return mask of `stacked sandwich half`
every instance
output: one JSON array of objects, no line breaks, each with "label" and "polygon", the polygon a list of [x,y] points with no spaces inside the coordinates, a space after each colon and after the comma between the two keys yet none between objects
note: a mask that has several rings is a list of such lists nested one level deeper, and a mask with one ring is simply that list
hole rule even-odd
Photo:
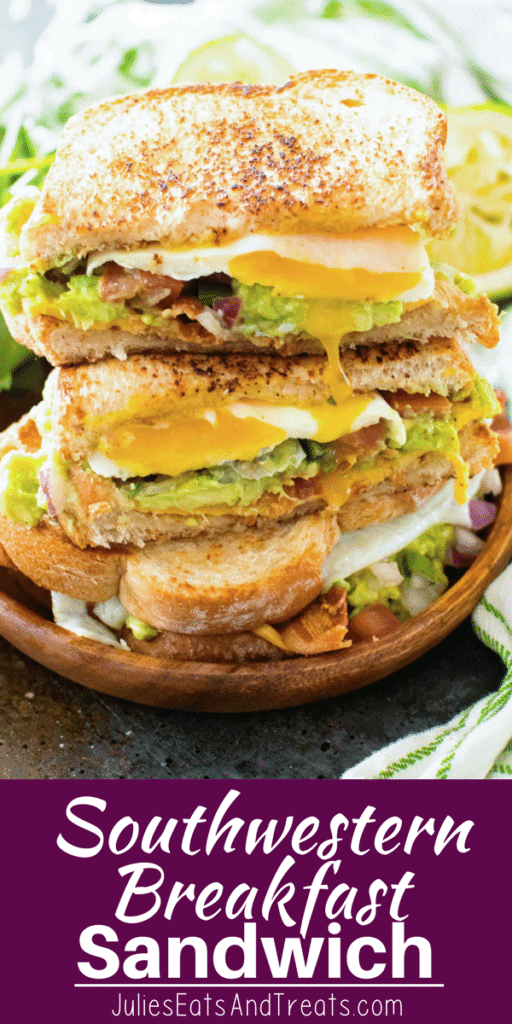
[{"label": "stacked sandwich half", "polygon": [[409,89],[373,75],[326,71],[301,74],[282,87],[229,85],[178,87],[129,95],[93,107],[69,121],[41,194],[30,188],[13,199],[3,218],[9,268],[0,289],[1,306],[14,337],[53,363],[41,404],[1,436],[0,542],[23,576],[52,593],[55,621],[77,632],[159,655],[205,660],[259,659],[337,649],[347,645],[347,581],[324,584],[323,563],[333,564],[340,536],[357,546],[367,527],[408,516],[446,487],[459,505],[484,488],[499,447],[487,421],[499,411],[493,392],[471,367],[466,342],[497,343],[496,308],[450,267],[430,265],[424,242],[447,232],[457,216],[442,162],[446,118],[433,102]]}]

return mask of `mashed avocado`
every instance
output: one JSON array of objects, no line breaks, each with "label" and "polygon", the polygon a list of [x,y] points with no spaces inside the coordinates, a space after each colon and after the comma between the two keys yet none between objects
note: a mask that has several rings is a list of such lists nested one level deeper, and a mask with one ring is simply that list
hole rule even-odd
[{"label": "mashed avocado", "polygon": [[475,297],[478,293],[475,284],[469,276],[456,270],[449,265],[435,262],[431,260],[431,265],[435,273],[436,277],[446,280],[451,284],[456,286],[469,297]]},{"label": "mashed avocado", "polygon": [[[440,584],[445,590],[449,582],[444,572],[447,548],[453,539],[455,531],[453,525],[441,524],[430,528],[387,561],[396,563],[405,582],[413,576],[422,576],[432,584]],[[402,583],[391,586],[382,585],[369,566],[337,583],[347,590],[347,601],[352,615],[375,604],[385,604],[402,622],[411,616],[401,597]]]},{"label": "mashed avocado", "polygon": [[87,330],[97,323],[108,324],[126,316],[127,311],[124,303],[118,303],[101,300],[98,291],[98,278],[80,274],[70,277],[65,284],[49,280],[47,277],[24,270],[12,270],[0,285],[0,299],[11,314],[15,315],[23,312],[28,315],[47,315],[72,321],[76,328]]},{"label": "mashed avocado", "polygon": [[[470,413],[469,419],[485,419],[493,417],[501,413],[501,407],[493,387],[486,379],[476,373],[472,389],[463,406],[459,408],[455,406],[451,409],[455,423],[458,416],[462,410]],[[453,403],[458,403],[461,397],[458,395],[453,398]]]},{"label": "mashed avocado", "polygon": [[45,460],[43,456],[35,456],[13,451],[5,455],[0,464],[0,513],[9,518],[28,527],[36,526],[46,510],[38,502],[39,485],[38,472]]},{"label": "mashed avocado", "polygon": [[[286,298],[275,295],[272,288],[257,284],[248,287],[233,279],[234,292],[242,299],[241,314],[241,322],[236,328],[243,334],[249,337],[255,333],[266,335],[272,337],[301,333],[309,303],[299,298]],[[341,300],[337,303],[333,303],[337,311],[342,308],[349,325],[348,330],[365,331],[377,326],[399,322],[403,311],[403,303],[399,301],[384,302],[363,302]]]},{"label": "mashed avocado", "polygon": [[138,509],[161,511],[171,508],[192,512],[196,509],[216,505],[249,505],[258,501],[264,493],[283,494],[283,485],[292,482],[295,477],[308,478],[315,476],[319,470],[334,461],[329,445],[323,445],[321,453],[310,461],[300,442],[288,438],[270,452],[250,462],[232,462],[206,469],[184,473],[177,477],[160,476],[152,480],[139,479],[121,485],[121,489]]},{"label": "mashed avocado", "polygon": [[131,614],[128,614],[125,622],[125,626],[131,630],[136,640],[142,641],[151,639],[158,635],[158,630],[147,623],[137,618]]},{"label": "mashed avocado", "polygon": [[[404,453],[415,451],[436,451],[446,454],[459,451],[459,440],[457,431],[471,421],[489,418],[499,414],[501,408],[491,385],[482,376],[476,375],[471,392],[467,395],[462,393],[456,396],[450,410],[445,417],[433,417],[429,415],[418,416],[411,419],[404,419],[407,436],[405,443],[399,449]],[[389,447],[395,447],[393,440],[388,440]]]},{"label": "mashed avocado", "polygon": [[[70,321],[79,329],[87,330],[96,324],[108,324],[135,315],[149,326],[157,326],[166,322],[157,310],[139,313],[123,302],[103,301],[98,293],[98,277],[78,273],[67,278],[66,283],[51,280],[43,275],[34,273],[25,268],[11,271],[0,285],[0,301],[11,314],[46,315]],[[236,329],[249,338],[255,333],[275,337],[301,333],[308,305],[304,300],[297,298],[284,298],[274,295],[271,288],[259,285],[245,286],[233,281],[234,290],[242,299],[241,320]],[[399,301],[386,302],[350,302],[341,300],[332,304],[334,313],[343,310],[348,330],[365,331],[377,326],[399,322],[403,311],[403,303]]]},{"label": "mashed avocado", "polygon": [[405,443],[400,450],[405,453],[415,451],[437,451],[445,453],[459,450],[459,441],[456,429],[452,424],[442,419],[433,419],[429,417],[424,416],[404,421],[407,435]]}]

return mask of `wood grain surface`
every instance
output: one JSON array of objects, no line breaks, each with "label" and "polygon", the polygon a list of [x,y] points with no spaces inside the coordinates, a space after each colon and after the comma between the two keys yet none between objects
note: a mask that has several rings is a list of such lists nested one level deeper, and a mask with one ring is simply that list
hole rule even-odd
[{"label": "wood grain surface", "polygon": [[300,657],[276,663],[256,663],[237,665],[171,661],[110,648],[95,641],[79,638],[45,619],[35,599],[27,596],[7,569],[0,569],[0,634],[28,656],[65,677],[86,687],[139,703],[179,710],[218,712],[253,711],[289,707],[331,697],[363,687],[400,669],[432,648],[456,628],[472,611],[486,587],[504,568],[512,553],[512,465],[503,472],[504,487],[496,520],[489,532],[485,546],[471,567],[435,604],[378,641],[365,641],[346,650],[310,657]]}]

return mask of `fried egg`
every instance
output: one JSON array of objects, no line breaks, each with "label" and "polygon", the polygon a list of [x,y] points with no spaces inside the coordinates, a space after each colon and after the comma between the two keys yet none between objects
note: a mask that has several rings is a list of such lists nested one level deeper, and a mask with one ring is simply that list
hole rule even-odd
[{"label": "fried egg", "polygon": [[130,250],[113,250],[94,253],[88,259],[89,274],[110,260],[127,269],[137,269],[170,276],[183,282],[217,273],[225,273],[247,285],[259,284],[272,287],[275,294],[285,297],[293,296],[313,300],[389,301],[393,299],[415,302],[431,297],[434,285],[434,277],[423,242],[418,234],[406,225],[386,228],[367,228],[343,235],[323,233],[268,235],[255,233],[221,246],[172,250],[160,245],[152,245]]},{"label": "fried egg", "polygon": [[405,442],[405,428],[400,416],[378,394],[354,394],[339,407],[328,402],[303,407],[240,401],[191,413],[174,414],[153,423],[129,422],[105,429],[97,449],[89,458],[89,465],[99,476],[125,478],[158,474],[173,476],[233,461],[250,461],[288,438],[309,439],[327,443],[384,419],[388,424],[388,436],[399,445]]}]

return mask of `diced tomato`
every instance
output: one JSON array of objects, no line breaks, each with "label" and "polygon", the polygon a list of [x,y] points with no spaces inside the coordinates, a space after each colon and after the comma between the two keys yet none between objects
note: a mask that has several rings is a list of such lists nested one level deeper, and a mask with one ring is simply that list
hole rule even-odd
[{"label": "diced tomato", "polygon": [[499,453],[494,465],[502,465],[512,463],[512,426],[505,412],[494,417],[491,423],[491,428],[498,434],[499,446]]},{"label": "diced tomato", "polygon": [[378,638],[397,628],[400,624],[400,620],[395,616],[387,606],[380,604],[376,604],[359,612],[350,619],[349,626],[349,637],[355,642],[368,639]]},{"label": "diced tomato", "polygon": [[282,488],[288,496],[300,500],[317,495],[321,494],[321,481],[314,477],[312,478],[297,478],[292,485],[286,485]]},{"label": "diced tomato", "polygon": [[506,407],[507,399],[507,395],[504,389],[498,388],[494,389],[496,397],[499,402],[501,406],[502,412],[504,412]]}]

